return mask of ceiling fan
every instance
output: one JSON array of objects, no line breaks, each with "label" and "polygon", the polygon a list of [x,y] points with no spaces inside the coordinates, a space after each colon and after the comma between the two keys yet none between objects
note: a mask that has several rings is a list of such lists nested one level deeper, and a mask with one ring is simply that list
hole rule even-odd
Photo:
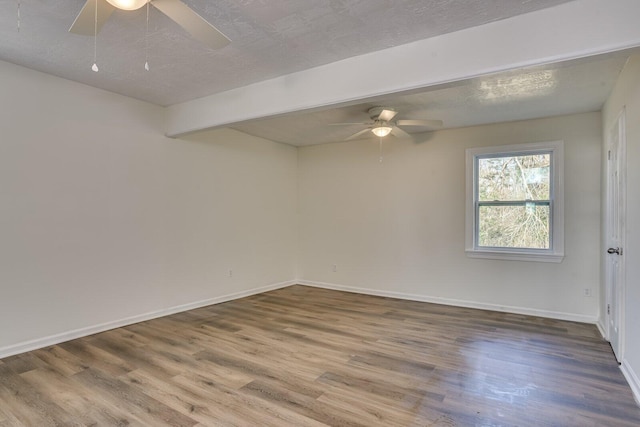
[{"label": "ceiling fan", "polygon": [[348,137],[344,140],[352,140],[370,132],[379,137],[384,137],[391,134],[397,137],[410,137],[410,134],[399,127],[421,127],[436,128],[444,126],[442,120],[393,120],[398,113],[395,109],[388,107],[378,107],[369,108],[368,112],[371,122],[353,123],[335,123],[331,125],[361,125],[366,126],[366,128]]},{"label": "ceiling fan", "polygon": [[188,6],[179,0],[87,0],[71,27],[69,31],[76,34],[94,36],[102,27],[116,8],[129,11],[139,9],[147,4],[148,2],[168,17],[180,25],[196,39],[214,49],[219,49],[230,43],[229,39],[222,33]]}]

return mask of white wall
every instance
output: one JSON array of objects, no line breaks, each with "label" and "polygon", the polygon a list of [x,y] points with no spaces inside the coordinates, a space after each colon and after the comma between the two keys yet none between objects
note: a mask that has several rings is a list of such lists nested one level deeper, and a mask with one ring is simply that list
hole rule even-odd
[{"label": "white wall", "polygon": [[[626,124],[627,162],[626,168],[627,180],[626,245],[624,251],[626,270],[626,292],[624,334],[622,339],[625,344],[622,356],[622,368],[635,393],[636,399],[640,402],[640,281],[640,192],[638,188],[640,181],[640,56],[636,55],[630,59],[620,76],[618,81],[603,110],[603,129],[606,133],[614,124],[622,108],[626,108]],[[604,308],[600,312],[605,313]]]},{"label": "white wall", "polygon": [[[297,277],[306,281],[442,301],[591,321],[598,315],[599,297],[583,298],[583,288],[598,289],[600,200],[600,115],[596,113],[437,132],[420,144],[391,139],[384,143],[384,163],[378,163],[378,143],[366,141],[295,148],[224,129],[172,141],[161,134],[164,109],[6,63],[0,63],[0,357],[114,325],[287,282]],[[464,256],[464,151],[467,147],[558,140],[566,143],[566,259],[560,264],[470,259]]]},{"label": "white wall", "polygon": [[[384,163],[378,163],[378,141],[360,141],[303,147],[299,149],[299,190],[300,234],[299,278],[308,283],[413,298],[596,322],[599,303],[601,118],[599,113],[585,114],[434,132],[429,140],[417,144],[405,140],[387,139],[384,144]],[[465,148],[554,140],[565,140],[565,259],[561,264],[475,259],[465,257]],[[583,297],[583,288],[591,288],[594,297]]]},{"label": "white wall", "polygon": [[224,297],[291,280],[295,277],[296,253],[297,149],[225,129],[177,141],[162,136],[164,110],[155,106],[2,62],[0,66],[0,357],[125,321],[176,307]]}]

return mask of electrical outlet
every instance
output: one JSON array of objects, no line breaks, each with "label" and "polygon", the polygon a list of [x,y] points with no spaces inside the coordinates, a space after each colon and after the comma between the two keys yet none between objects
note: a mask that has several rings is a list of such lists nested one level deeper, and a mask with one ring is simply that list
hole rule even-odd
[{"label": "electrical outlet", "polygon": [[337,265],[335,264],[332,265],[332,270],[333,272],[337,272]]},{"label": "electrical outlet", "polygon": [[583,292],[583,295],[586,297],[591,297],[592,295],[591,289],[589,288],[585,288]]}]

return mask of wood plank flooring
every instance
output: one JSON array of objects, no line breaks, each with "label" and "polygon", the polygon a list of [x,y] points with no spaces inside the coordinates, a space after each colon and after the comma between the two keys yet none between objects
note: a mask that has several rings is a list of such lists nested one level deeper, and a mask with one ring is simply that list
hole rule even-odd
[{"label": "wood plank flooring", "polygon": [[592,325],[369,296],[298,286],[283,289],[137,324],[0,360],[0,426],[146,425],[151,426],[446,426],[640,426],[640,412],[609,348]]}]

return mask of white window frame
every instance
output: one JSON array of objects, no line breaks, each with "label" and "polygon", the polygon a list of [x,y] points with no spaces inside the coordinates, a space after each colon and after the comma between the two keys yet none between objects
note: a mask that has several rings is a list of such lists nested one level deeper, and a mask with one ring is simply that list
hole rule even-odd
[{"label": "white window frame", "polygon": [[[466,149],[466,203],[465,250],[468,257],[507,260],[550,262],[560,263],[564,257],[564,146],[563,141],[529,143]],[[550,249],[481,247],[477,243],[478,229],[478,208],[477,167],[479,158],[506,156],[531,155],[529,154],[551,153],[550,228]]]}]

